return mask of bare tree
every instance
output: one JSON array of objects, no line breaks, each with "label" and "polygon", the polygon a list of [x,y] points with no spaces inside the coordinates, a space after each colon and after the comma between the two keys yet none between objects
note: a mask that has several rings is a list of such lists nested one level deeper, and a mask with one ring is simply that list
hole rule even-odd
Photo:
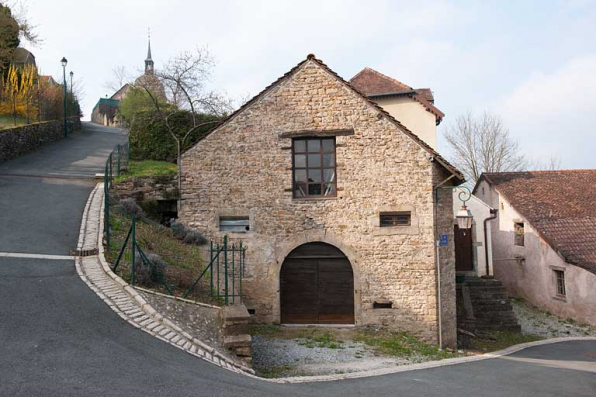
[{"label": "bare tree", "polygon": [[[138,82],[151,98],[159,118],[176,144],[177,151],[178,179],[178,188],[181,195],[182,191],[182,171],[181,154],[188,138],[193,132],[204,126],[217,123],[217,121],[200,122],[200,113],[223,117],[232,110],[231,101],[221,94],[207,89],[207,85],[214,62],[207,49],[198,49],[194,52],[183,52],[168,61],[162,70],[155,73],[156,80],[148,76]],[[177,131],[170,122],[173,116],[182,112],[188,112],[191,122],[187,129],[181,132]]]},{"label": "bare tree", "polygon": [[455,124],[449,127],[444,135],[452,150],[452,162],[464,173],[468,180],[477,181],[483,172],[495,172],[518,171],[525,169],[528,164],[524,155],[520,153],[518,142],[511,137],[501,118],[497,115],[485,112],[478,118],[469,112],[455,119]]},{"label": "bare tree", "polygon": [[43,41],[36,30],[37,26],[32,24],[27,16],[28,12],[28,9],[24,1],[18,0],[14,0],[6,3],[6,4],[12,11],[13,15],[15,19],[18,24],[19,30],[19,37],[27,42],[33,46],[37,46],[41,45]]},{"label": "bare tree", "polygon": [[540,170],[553,171],[560,170],[562,162],[560,156],[556,155],[552,155],[545,160],[538,160],[532,163],[531,168],[534,170]]},{"label": "bare tree", "polygon": [[111,79],[103,83],[103,87],[114,92],[118,91],[119,89],[131,80],[131,75],[128,70],[125,66],[119,65],[112,69]]}]

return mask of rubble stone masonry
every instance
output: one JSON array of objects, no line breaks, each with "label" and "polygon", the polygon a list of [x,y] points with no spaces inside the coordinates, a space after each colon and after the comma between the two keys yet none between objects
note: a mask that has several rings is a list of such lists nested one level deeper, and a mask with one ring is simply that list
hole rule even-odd
[{"label": "rubble stone masonry", "polygon": [[[380,325],[410,332],[428,342],[438,343],[437,280],[435,264],[435,232],[433,184],[449,176],[418,143],[403,132],[373,106],[315,61],[308,60],[292,74],[271,88],[183,155],[183,184],[180,220],[214,239],[222,237],[219,227],[219,216],[249,216],[251,231],[244,233],[227,233],[232,240],[241,240],[248,246],[244,284],[245,303],[262,322],[280,322],[279,283],[280,268],[287,254],[302,243],[321,241],[335,246],[344,252],[350,261],[354,272],[356,325]],[[354,134],[336,136],[338,197],[317,199],[294,199],[292,193],[292,166],[291,135],[300,131],[312,131],[312,137],[325,131],[353,129]],[[443,338],[448,346],[455,346],[455,325],[454,248],[451,237],[449,246],[440,249],[443,278]],[[438,232],[453,235],[451,192],[445,191],[438,207]],[[385,211],[412,211],[412,225],[408,227],[379,227],[379,213]],[[392,309],[372,309],[375,301],[392,301]]]}]

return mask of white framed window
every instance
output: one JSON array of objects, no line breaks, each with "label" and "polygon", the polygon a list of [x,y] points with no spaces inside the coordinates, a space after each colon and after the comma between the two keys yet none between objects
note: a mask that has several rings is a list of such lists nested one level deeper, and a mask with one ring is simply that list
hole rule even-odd
[{"label": "white framed window", "polygon": [[239,232],[246,232],[250,231],[249,216],[223,216],[219,218],[219,227],[220,231]]}]

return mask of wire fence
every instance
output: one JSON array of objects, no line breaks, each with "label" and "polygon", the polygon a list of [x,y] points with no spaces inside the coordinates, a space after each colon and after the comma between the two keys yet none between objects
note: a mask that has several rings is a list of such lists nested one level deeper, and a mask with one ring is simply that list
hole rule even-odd
[{"label": "wire fence", "polygon": [[112,264],[112,270],[132,285],[140,286],[171,295],[223,305],[232,305],[242,301],[242,283],[245,270],[246,247],[240,242],[230,242],[227,236],[219,241],[203,241],[196,244],[187,244],[177,238],[172,230],[145,216],[125,208],[114,193],[115,181],[127,171],[129,164],[129,143],[116,146],[106,161],[104,172],[104,186],[105,200],[104,211],[106,256]]}]

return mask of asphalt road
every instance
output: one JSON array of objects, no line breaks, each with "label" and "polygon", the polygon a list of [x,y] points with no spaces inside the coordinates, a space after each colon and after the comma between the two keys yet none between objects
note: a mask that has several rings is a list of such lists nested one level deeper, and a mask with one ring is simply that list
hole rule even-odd
[{"label": "asphalt road", "polygon": [[0,396],[302,396],[557,396],[596,396],[596,342],[577,341],[530,348],[507,357],[445,367],[376,377],[333,382],[288,385],[268,383],[232,373],[189,355],[134,328],[111,311],[77,276],[73,260],[22,259],[2,257],[1,252],[11,252],[62,255],[75,248],[84,204],[93,186],[92,175],[101,171],[104,160],[112,147],[125,139],[116,130],[85,125],[82,133],[11,162],[0,164]]}]

